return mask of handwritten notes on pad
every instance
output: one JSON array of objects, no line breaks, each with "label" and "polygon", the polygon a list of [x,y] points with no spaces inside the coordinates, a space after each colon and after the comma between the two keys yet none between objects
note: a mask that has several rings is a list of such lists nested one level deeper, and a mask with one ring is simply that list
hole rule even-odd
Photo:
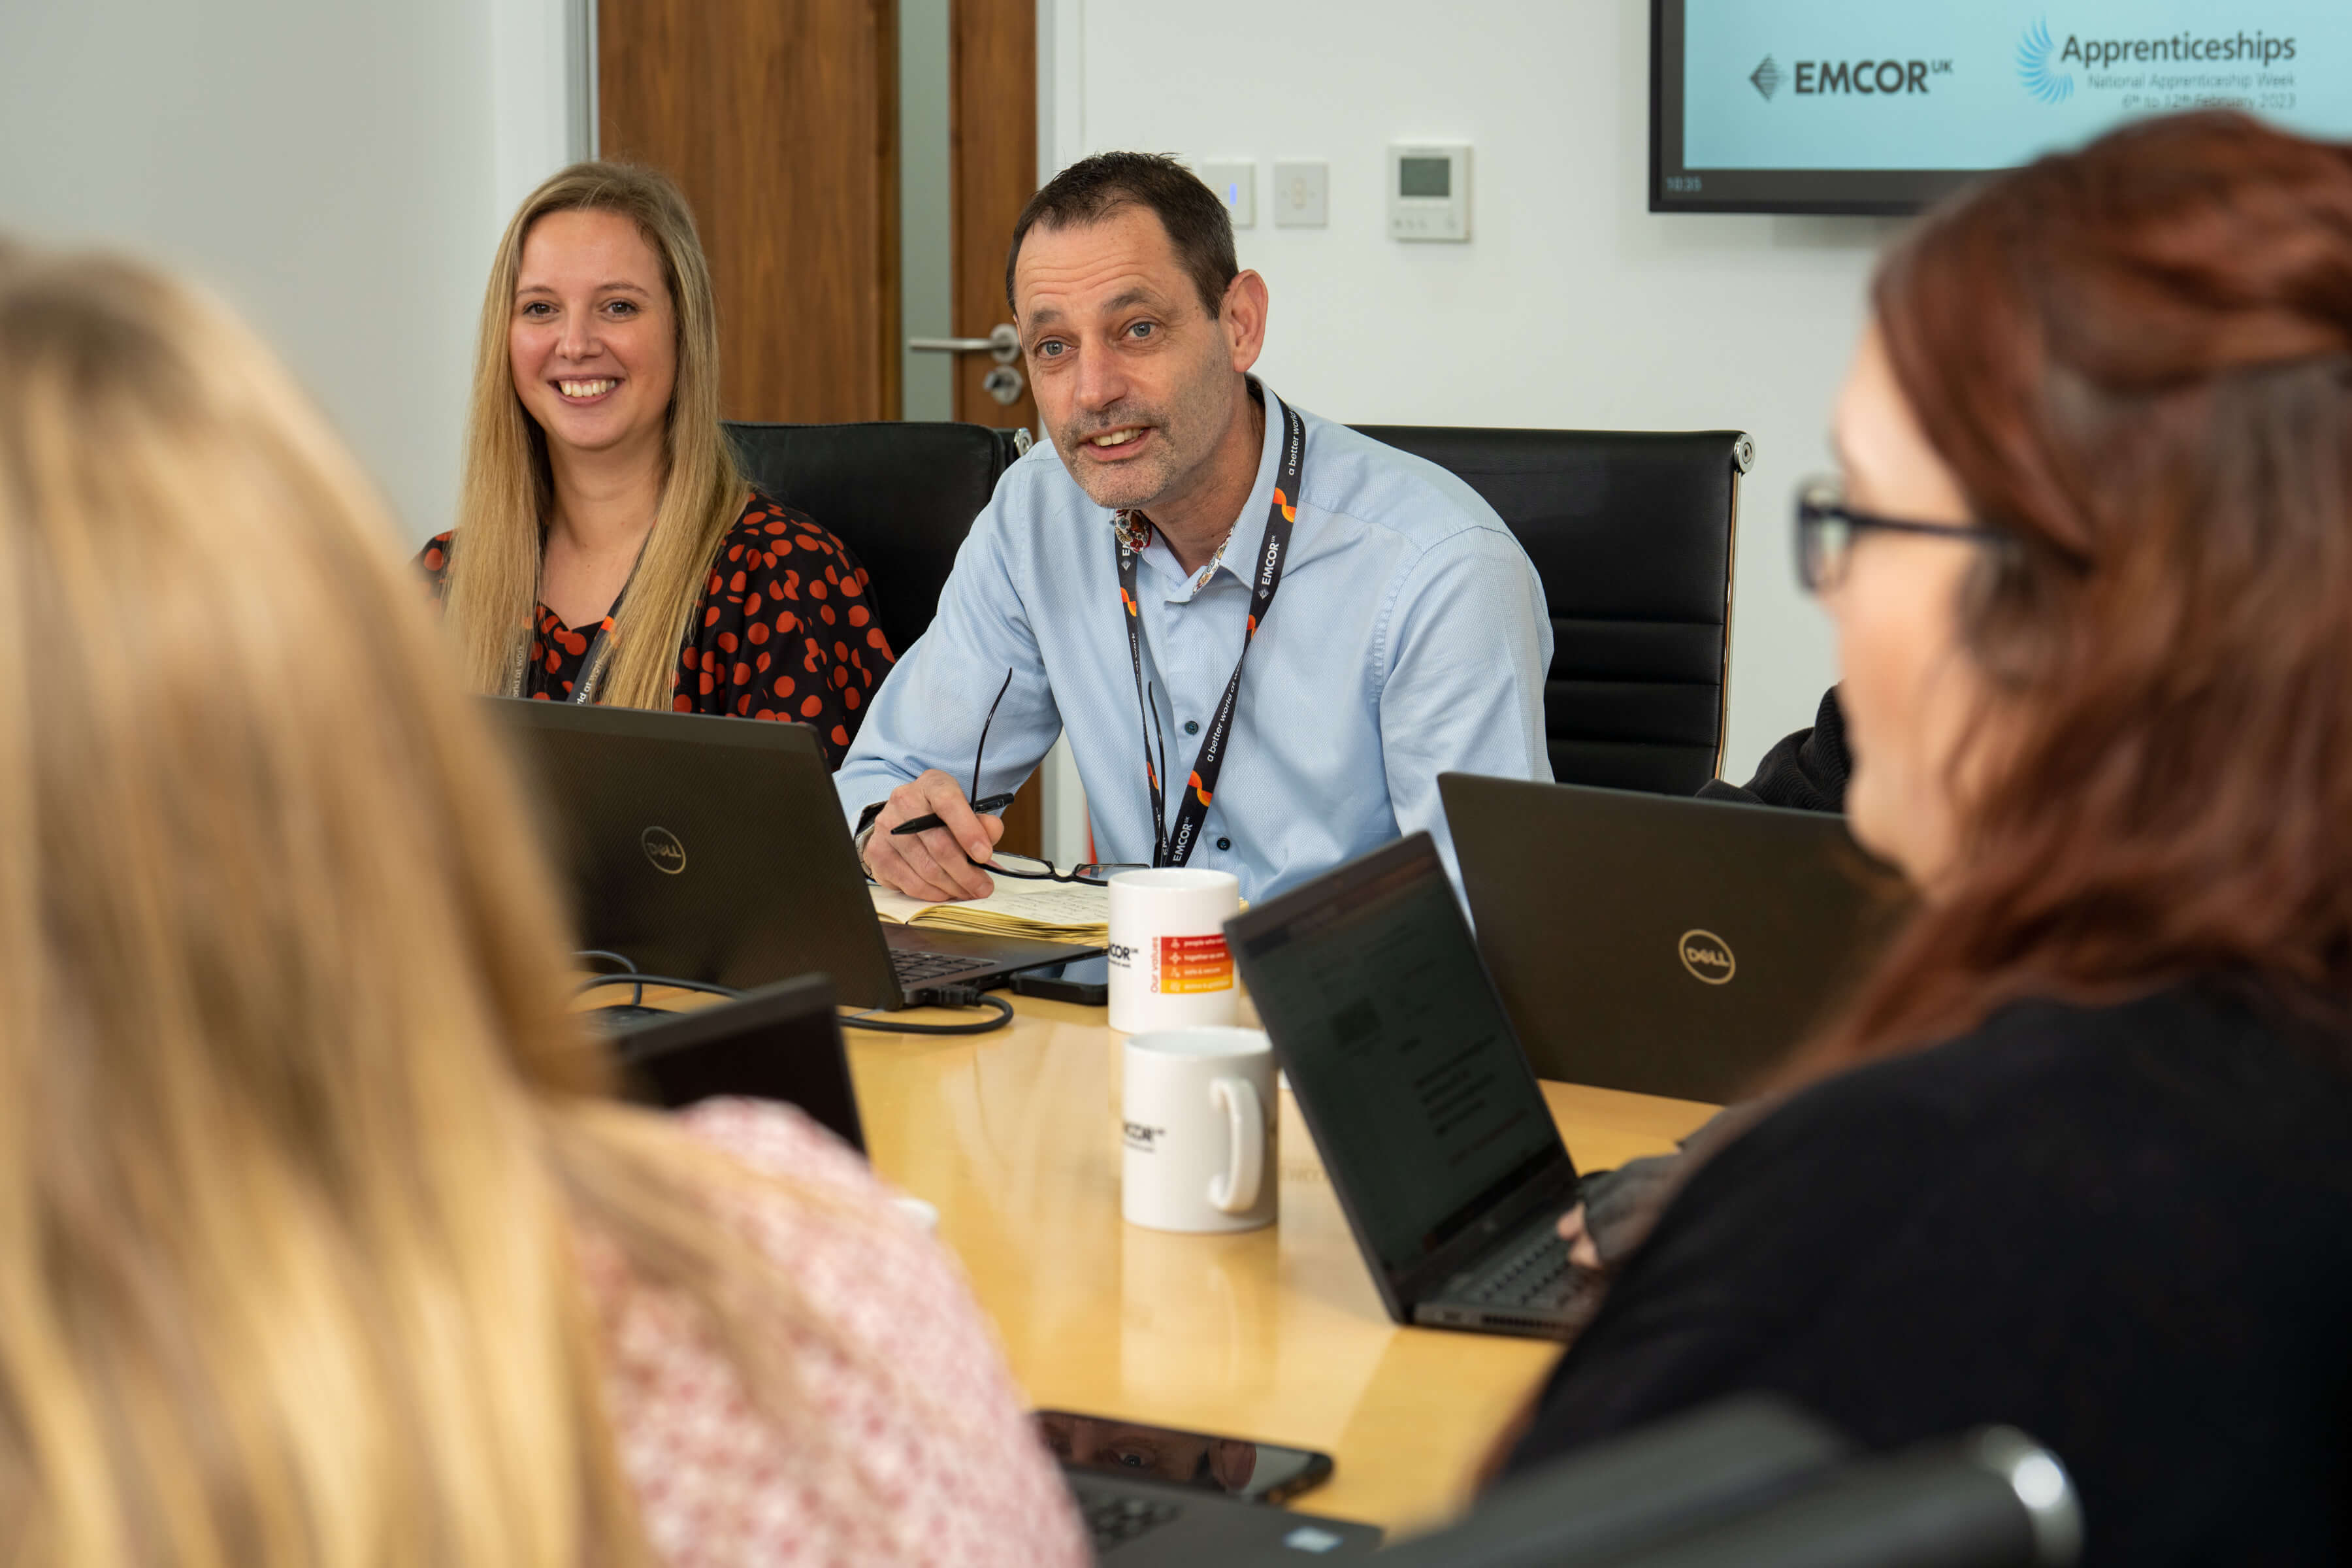
[{"label": "handwritten notes on pad", "polygon": [[1002,877],[995,879],[995,890],[986,899],[948,903],[927,903],[877,885],[868,887],[877,915],[885,921],[950,930],[1100,946],[1108,941],[1108,895],[1106,888],[1067,883],[1024,883]]}]

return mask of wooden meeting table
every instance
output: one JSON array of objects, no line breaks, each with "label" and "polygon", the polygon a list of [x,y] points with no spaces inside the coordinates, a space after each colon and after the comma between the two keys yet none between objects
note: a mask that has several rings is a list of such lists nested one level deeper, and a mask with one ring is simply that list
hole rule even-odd
[{"label": "wooden meeting table", "polygon": [[[1301,1509],[1404,1531],[1437,1524],[1467,1504],[1475,1471],[1503,1426],[1538,1386],[1559,1352],[1549,1342],[1396,1325],[1387,1317],[1289,1093],[1281,1094],[1279,1219],[1272,1227],[1228,1236],[1166,1234],[1126,1225],[1120,1215],[1119,1035],[1108,1028],[1103,1009],[1010,996],[1016,1015],[1007,1028],[974,1037],[930,1037],[864,1029],[845,1030],[872,1165],[885,1181],[937,1206],[941,1237],[960,1257],[1031,1405],[1322,1450],[1336,1462],[1330,1480],[1299,1499]],[[1580,1170],[1667,1151],[1714,1112],[1711,1105],[1545,1081],[1545,1096]],[[647,1005],[691,1007],[709,999],[648,987]],[[905,1020],[946,1023],[971,1016],[913,1009]]]},{"label": "wooden meeting table", "polygon": [[[1256,1232],[1221,1236],[1166,1234],[1125,1225],[1120,1215],[1119,1036],[1108,1028],[1103,1009],[1013,997],[1014,1022],[990,1035],[943,1037],[846,1030],[872,1164],[886,1180],[937,1206],[941,1237],[959,1254],[1032,1404],[1323,1450],[1336,1461],[1331,1480],[1298,1500],[1305,1510],[1402,1529],[1433,1524],[1466,1503],[1474,1473],[1501,1428],[1549,1373],[1559,1348],[1547,1342],[1395,1325],[1386,1315],[1290,1095],[1281,1095],[1279,1221]],[[1712,1113],[1712,1106],[1547,1082],[1545,1095],[1580,1169],[1597,1169],[1669,1149]]]}]

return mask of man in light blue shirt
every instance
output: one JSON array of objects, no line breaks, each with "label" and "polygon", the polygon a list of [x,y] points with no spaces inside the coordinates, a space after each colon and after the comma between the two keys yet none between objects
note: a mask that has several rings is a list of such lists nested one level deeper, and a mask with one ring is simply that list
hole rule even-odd
[{"label": "man in light blue shirt", "polygon": [[[1066,731],[1103,861],[1181,863],[1236,873],[1244,899],[1262,900],[1404,833],[1428,827],[1452,860],[1435,781],[1446,770],[1549,780],[1542,700],[1552,646],[1544,596],[1532,565],[1500,520],[1470,488],[1440,468],[1285,405],[1247,374],[1263,346],[1268,292],[1257,273],[1237,271],[1225,207],[1191,173],[1164,158],[1111,153],[1072,165],[1034,197],[1016,228],[1007,282],[1050,446],[1039,444],[1006,473],[961,550],[931,626],[886,679],[835,780],[870,875],[926,900],[984,896],[1000,819],[972,811],[964,793],[1009,794]],[[1277,510],[1287,427],[1303,435],[1296,490]],[[1117,522],[1135,542],[1133,609],[1125,606]],[[1238,660],[1242,667],[1219,757],[1204,756]],[[940,825],[908,836],[889,829],[928,815]],[[985,722],[985,761],[971,777]]]}]

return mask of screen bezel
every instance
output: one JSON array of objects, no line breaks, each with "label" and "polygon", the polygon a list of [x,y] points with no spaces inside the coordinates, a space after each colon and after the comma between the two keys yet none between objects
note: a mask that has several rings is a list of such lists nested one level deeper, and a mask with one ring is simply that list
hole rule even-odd
[{"label": "screen bezel", "polygon": [[[1542,1106],[1552,1141],[1501,1179],[1442,1218],[1430,1234],[1442,1238],[1411,1262],[1392,1267],[1382,1260],[1352,1192],[1325,1158],[1323,1165],[1362,1256],[1394,1321],[1411,1322],[1414,1306],[1467,1266],[1483,1250],[1545,1209],[1566,1209],[1578,1183],[1577,1171],[1523,1047],[1428,833],[1424,830],[1386,846],[1225,922],[1229,948],[1252,995],[1263,999],[1267,994],[1255,973],[1255,944],[1276,931],[1355,904],[1363,887],[1386,880],[1409,867],[1445,887],[1458,927],[1511,1041],[1526,1080]],[[1260,1013],[1319,1158],[1328,1140],[1315,1077],[1296,1070],[1261,1004]]]},{"label": "screen bezel", "polygon": [[[1889,170],[1693,170],[1683,163],[1685,0],[1652,0],[1648,211],[1654,213],[1727,213],[1842,216],[1909,216],[1994,171],[1949,169]],[[1701,175],[1707,183],[1705,195],[1669,192],[1668,179]]]}]

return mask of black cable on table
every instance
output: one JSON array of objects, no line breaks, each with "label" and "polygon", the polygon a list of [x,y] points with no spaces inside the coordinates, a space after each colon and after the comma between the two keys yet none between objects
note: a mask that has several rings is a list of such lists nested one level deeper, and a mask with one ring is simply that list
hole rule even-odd
[{"label": "black cable on table", "polygon": [[742,991],[713,984],[671,976],[633,971],[625,973],[596,976],[583,983],[574,994],[581,994],[605,986],[619,984],[632,984],[637,986],[635,1005],[641,1005],[644,985],[656,985],[711,994],[730,999],[739,999],[745,994]]},{"label": "black cable on table", "polygon": [[[625,973],[613,975],[614,979],[622,979],[637,973],[637,965],[625,954],[614,951],[591,949],[576,951],[574,957],[585,960],[604,960],[617,963]],[[641,1007],[643,999],[643,984],[639,982],[630,1005]]]},{"label": "black cable on table", "polygon": [[1014,1016],[1012,1005],[1002,998],[969,986],[947,985],[922,989],[908,999],[917,1005],[952,1007],[986,1007],[993,1010],[991,1018],[950,1025],[902,1023],[868,1015],[844,1015],[837,1020],[843,1026],[907,1034],[943,1036],[968,1036],[990,1032],[1007,1026]]}]

